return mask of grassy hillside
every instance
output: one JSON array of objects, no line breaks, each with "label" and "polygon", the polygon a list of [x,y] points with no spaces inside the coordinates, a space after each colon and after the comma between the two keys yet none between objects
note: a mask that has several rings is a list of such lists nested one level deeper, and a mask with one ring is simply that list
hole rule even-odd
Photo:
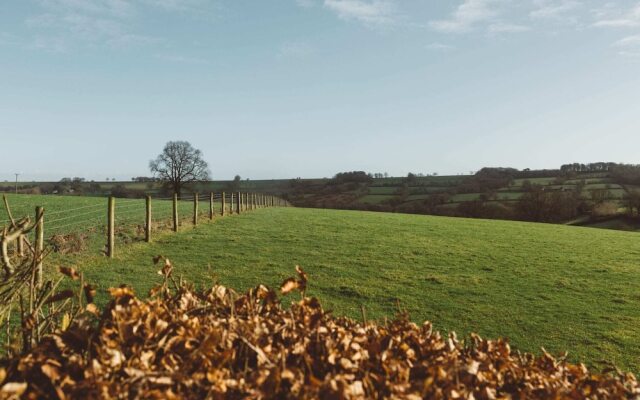
[{"label": "grassy hillside", "polygon": [[114,260],[95,257],[82,264],[88,280],[98,283],[102,290],[127,281],[143,294],[159,280],[151,257],[162,254],[173,260],[176,273],[204,286],[216,280],[240,290],[265,282],[275,286],[292,274],[295,264],[301,265],[310,275],[310,294],[319,296],[334,313],[360,318],[360,305],[365,306],[369,318],[381,319],[396,312],[398,306],[408,310],[416,321],[430,319],[438,329],[467,333],[474,331],[489,337],[507,336],[518,349],[537,351],[541,345],[554,352],[569,350],[571,359],[580,358],[597,367],[600,360],[610,360],[625,368],[640,372],[640,264],[640,236],[631,233],[552,225],[377,213],[286,208],[263,210],[223,219],[175,234],[164,235],[152,244],[134,244],[122,250]]}]

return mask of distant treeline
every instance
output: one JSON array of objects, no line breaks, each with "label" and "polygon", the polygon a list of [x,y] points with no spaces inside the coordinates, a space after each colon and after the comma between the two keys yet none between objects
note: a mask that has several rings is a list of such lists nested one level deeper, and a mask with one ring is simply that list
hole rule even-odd
[{"label": "distant treeline", "polygon": [[[387,182],[364,171],[339,172],[332,179],[321,182],[294,180],[289,183],[291,188],[288,198],[294,205],[312,207],[368,210],[372,211],[395,212],[481,218],[520,220],[540,222],[565,222],[584,215],[617,214],[619,205],[612,203],[612,195],[607,188],[591,190],[586,198],[582,195],[586,180],[581,178],[576,184],[563,186],[567,180],[580,178],[583,173],[605,173],[614,183],[626,185],[640,185],[640,166],[607,162],[598,162],[587,164],[567,164],[558,169],[539,170],[486,167],[469,176],[426,178],[420,174],[410,173],[404,178],[393,178]],[[358,200],[369,193],[369,188],[375,180],[378,187],[395,187],[392,197],[377,204],[369,204]],[[640,193],[629,189],[621,203],[632,215],[640,214]],[[509,201],[499,201],[499,189],[511,186],[516,179],[524,180],[518,188],[522,194],[520,198]],[[454,195],[479,193],[479,199],[455,203],[450,202]],[[552,186],[535,184],[535,178],[553,178]],[[409,195],[424,192],[428,197],[421,200],[410,200]],[[440,191],[434,193],[434,186]]]}]

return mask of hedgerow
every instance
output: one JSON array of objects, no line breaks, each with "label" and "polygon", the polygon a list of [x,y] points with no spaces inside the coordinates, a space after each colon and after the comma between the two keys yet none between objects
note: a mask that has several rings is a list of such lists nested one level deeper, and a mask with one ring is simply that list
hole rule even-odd
[{"label": "hedgerow", "polygon": [[[473,334],[464,342],[452,334],[444,336],[434,330],[429,322],[417,326],[403,313],[391,321],[380,323],[337,317],[324,310],[319,300],[305,295],[308,276],[298,267],[296,277],[287,279],[280,288],[280,295],[297,296],[284,307],[277,291],[261,285],[241,295],[219,284],[203,292],[173,280],[171,263],[166,259],[161,272],[165,279],[143,300],[126,286],[110,289],[111,300],[101,312],[93,303],[93,292],[85,290],[85,307],[65,327],[43,337],[32,348],[5,361],[0,371],[0,397],[80,399],[91,398],[144,398],[155,399],[210,398],[307,398],[342,399],[373,398],[434,399],[563,398],[640,398],[640,388],[635,376],[615,370],[594,374],[581,364],[573,364],[542,351],[541,355],[522,354],[511,349],[507,339],[487,340]],[[64,269],[64,273],[73,279],[81,279],[76,271]]]}]

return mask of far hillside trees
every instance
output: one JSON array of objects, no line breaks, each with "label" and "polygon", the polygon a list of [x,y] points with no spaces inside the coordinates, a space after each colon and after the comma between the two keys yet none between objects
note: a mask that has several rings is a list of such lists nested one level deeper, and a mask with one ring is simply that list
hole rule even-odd
[{"label": "far hillside trees", "polygon": [[617,182],[624,184],[635,185],[640,185],[640,166],[638,165],[619,164],[612,167],[610,172],[612,179]]},{"label": "far hillside trees", "polygon": [[237,174],[234,178],[234,180],[227,183],[227,190],[231,192],[236,192],[240,190],[241,186],[241,176]]},{"label": "far hillside trees", "polygon": [[369,174],[363,171],[354,171],[350,172],[344,172],[336,174],[334,178],[334,182],[339,184],[346,183],[369,183],[373,182],[373,177]]},{"label": "far hillside trees", "polygon": [[516,206],[516,210],[520,218],[526,220],[536,222],[563,222],[574,218],[579,215],[582,201],[578,192],[574,191],[569,192],[553,191],[546,191],[542,188],[538,186],[533,186],[533,189],[523,195]]},{"label": "far hillside trees", "polygon": [[624,204],[628,211],[630,216],[640,216],[640,191],[631,191],[625,196],[624,200]]}]

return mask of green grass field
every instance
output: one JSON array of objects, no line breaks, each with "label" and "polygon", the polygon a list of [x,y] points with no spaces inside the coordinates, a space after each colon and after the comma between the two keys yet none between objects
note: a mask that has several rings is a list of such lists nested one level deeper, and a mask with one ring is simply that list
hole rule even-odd
[{"label": "green grass field", "polygon": [[262,210],[222,219],[174,234],[162,234],[154,244],[136,243],[119,250],[115,260],[95,256],[85,259],[81,264],[88,280],[99,284],[103,297],[105,288],[127,282],[143,294],[160,280],[151,258],[162,254],[173,260],[175,272],[200,286],[208,286],[215,280],[242,291],[263,282],[275,287],[285,278],[292,275],[297,263],[308,272],[310,279],[309,293],[317,296],[336,314],[360,318],[360,305],[365,306],[369,318],[381,319],[396,312],[398,303],[409,311],[414,321],[431,320],[439,330],[454,330],[461,334],[476,332],[488,337],[507,336],[518,349],[537,352],[541,346],[555,353],[568,350],[570,359],[584,361],[590,366],[601,367],[600,360],[610,360],[625,369],[640,373],[640,238],[637,234],[567,226],[378,213],[287,208]]}]

